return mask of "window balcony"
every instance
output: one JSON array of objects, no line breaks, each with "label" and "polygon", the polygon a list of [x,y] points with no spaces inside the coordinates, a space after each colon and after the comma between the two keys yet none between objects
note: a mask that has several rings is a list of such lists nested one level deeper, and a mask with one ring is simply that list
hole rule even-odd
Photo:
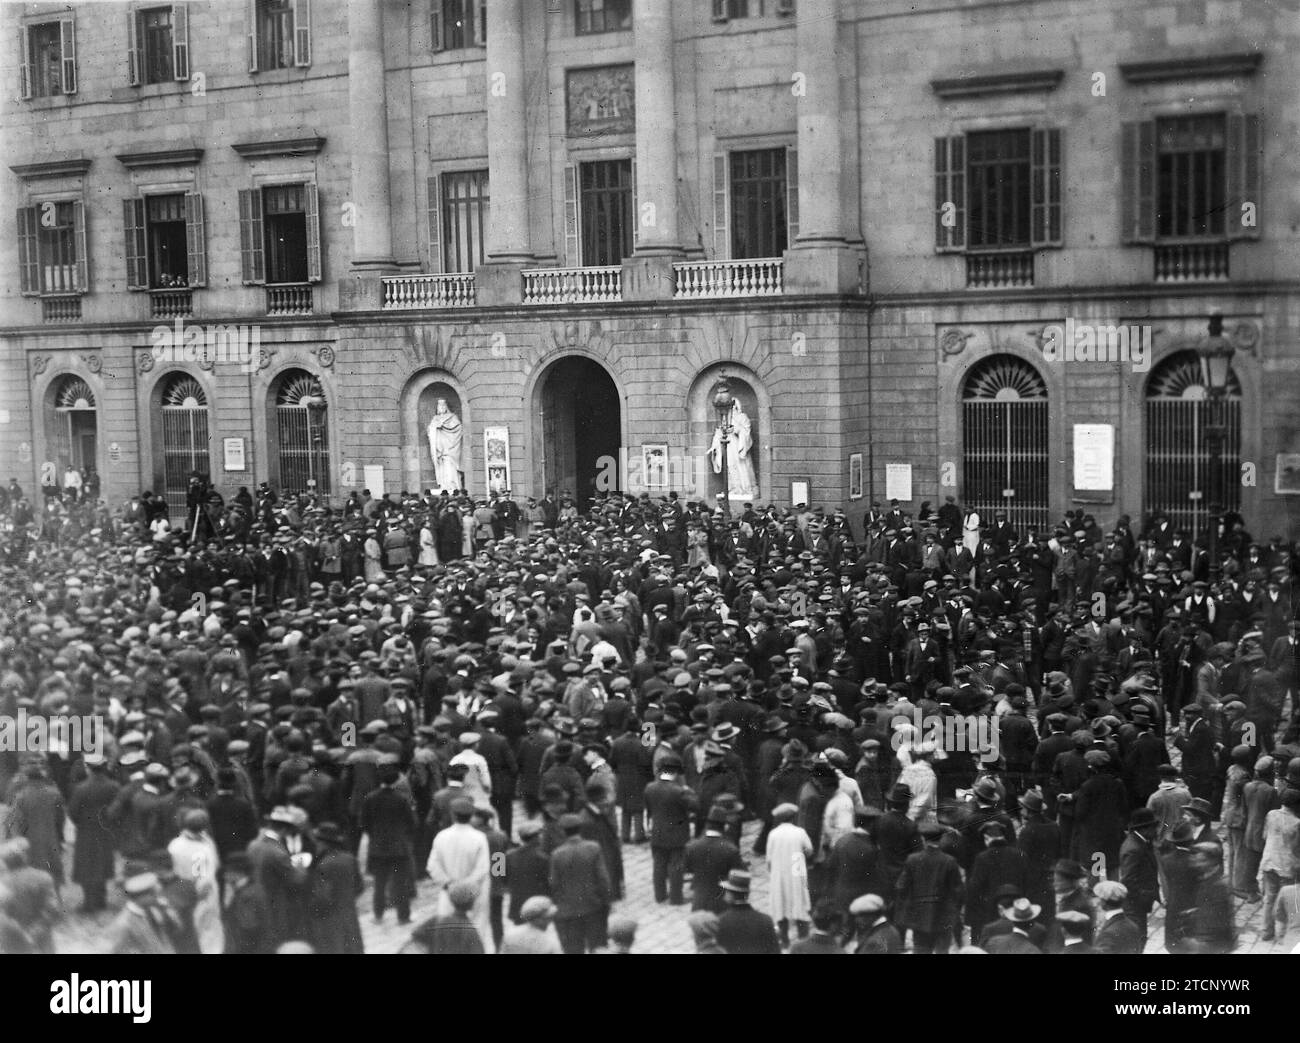
[{"label": "window balcony", "polygon": [[967,288],[992,289],[1034,286],[1034,254],[1032,250],[1019,251],[1003,251],[988,253],[970,253],[966,254]]},{"label": "window balcony", "polygon": [[306,283],[300,284],[279,284],[266,286],[266,311],[268,316],[310,315],[313,311],[313,298],[311,285]]},{"label": "window balcony", "polygon": [[47,323],[79,322],[82,317],[81,297],[77,295],[47,296],[41,299],[43,321]]},{"label": "window balcony", "polygon": [[622,300],[622,266],[574,268],[537,269],[523,270],[523,303],[533,305],[618,302]]},{"label": "window balcony", "polygon": [[193,313],[192,290],[186,289],[155,289],[150,291],[151,309],[151,317],[167,319],[190,317]]},{"label": "window balcony", "polygon": [[387,277],[382,278],[382,309],[387,310],[403,310],[472,307],[476,302],[476,286],[473,272],[452,274]]},{"label": "window balcony", "polygon": [[783,258],[760,258],[756,259],[693,262],[681,262],[673,264],[675,280],[674,299],[742,298],[782,295],[783,291]]},{"label": "window balcony", "polygon": [[1188,241],[1161,243],[1154,247],[1154,275],[1156,283],[1177,283],[1227,280],[1229,276],[1229,248],[1227,242]]}]

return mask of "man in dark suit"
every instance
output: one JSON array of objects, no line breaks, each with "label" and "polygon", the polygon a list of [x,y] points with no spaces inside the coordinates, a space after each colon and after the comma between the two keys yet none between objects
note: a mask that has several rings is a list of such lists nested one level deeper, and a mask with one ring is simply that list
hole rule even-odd
[{"label": "man in dark suit", "polygon": [[1019,898],[1001,910],[1002,915],[1013,925],[1010,931],[992,936],[985,944],[985,951],[990,954],[1010,954],[1033,955],[1041,954],[1042,950],[1031,941],[1029,935],[1031,927],[1042,911],[1041,907],[1034,904],[1027,898]]},{"label": "man in dark suit", "polygon": [[921,843],[917,825],[906,813],[912,797],[910,788],[905,784],[896,784],[890,791],[886,799],[887,810],[876,823],[875,839],[878,851],[877,865],[883,896],[892,900],[895,883],[902,871],[907,857],[919,849]]},{"label": "man in dark suit", "polygon": [[1136,926],[1144,942],[1147,935],[1147,918],[1151,909],[1160,896],[1160,878],[1154,843],[1159,826],[1159,822],[1154,812],[1144,806],[1132,811],[1126,836],[1121,846],[1119,882],[1125,887],[1127,896],[1124,903],[1125,912]]},{"label": "man in dark suit", "polygon": [[747,868],[738,847],[723,835],[728,824],[726,811],[718,806],[709,810],[705,825],[704,835],[689,842],[684,849],[683,869],[692,876],[692,911],[705,910],[721,915],[728,906],[721,885],[732,870]]},{"label": "man in dark suit", "polygon": [[374,877],[373,911],[376,924],[382,922],[391,883],[391,899],[397,910],[399,925],[410,921],[410,903],[415,891],[413,856],[417,824],[413,808],[405,795],[398,793],[394,785],[400,776],[396,755],[383,755],[379,767],[379,787],[366,796],[362,804],[360,830],[369,835],[368,870]]},{"label": "man in dark suit", "polygon": [[1091,954],[1095,951],[1087,936],[1091,929],[1092,919],[1088,913],[1075,910],[1063,910],[1057,914],[1055,919],[1062,938],[1059,954]]},{"label": "man in dark suit", "polygon": [[1097,953],[1142,954],[1146,939],[1145,934],[1125,912],[1129,896],[1127,888],[1117,881],[1103,880],[1094,885],[1094,895],[1100,903],[1099,925],[1094,936],[1093,948]]},{"label": "man in dark suit", "polygon": [[512,830],[513,803],[519,772],[517,761],[508,740],[496,731],[501,717],[496,709],[486,708],[477,717],[477,730],[481,737],[475,749],[487,761],[491,783],[490,803],[497,815],[499,828],[509,837]]},{"label": "man in dark suit", "polygon": [[1190,705],[1183,708],[1184,725],[1172,742],[1182,753],[1182,774],[1193,797],[1212,798],[1214,783],[1218,768],[1218,750],[1214,730],[1203,717],[1198,707]]},{"label": "man in dark suit", "polygon": [[650,839],[653,864],[653,884],[656,902],[671,900],[672,904],[683,904],[683,872],[684,850],[691,837],[691,817],[698,807],[698,799],[693,790],[681,781],[682,759],[674,754],[661,759],[659,779],[646,786],[644,802],[650,821]]},{"label": "man in dark suit", "polygon": [[550,897],[550,859],[541,849],[539,841],[542,831],[542,824],[533,820],[520,824],[519,831],[520,845],[507,853],[505,861],[506,887],[510,895],[508,913],[510,920],[517,924],[522,922],[521,910],[526,900],[538,895]]},{"label": "man in dark suit", "polygon": [[580,834],[584,839],[596,842],[601,848],[614,899],[623,898],[624,880],[624,867],[620,840],[613,806],[610,802],[611,795],[603,783],[594,779],[585,786],[586,803],[577,811],[583,822]]},{"label": "man in dark suit", "polygon": [[577,814],[564,814],[559,820],[566,839],[551,853],[549,882],[556,907],[556,930],[564,952],[570,954],[582,954],[593,951],[606,943],[609,911],[613,898],[613,890],[600,844],[582,838],[583,819]]},{"label": "man in dark suit", "polygon": [[867,894],[881,895],[884,887],[878,868],[878,851],[869,829],[879,816],[878,809],[864,809],[856,812],[854,829],[837,840],[831,850],[826,866],[826,874],[830,889],[830,899],[841,912],[847,914],[857,898]]},{"label": "man in dark suit", "polygon": [[976,942],[984,925],[995,919],[997,915],[996,895],[1001,887],[1014,886],[1024,895],[1028,882],[1028,861],[1023,853],[1009,842],[1006,827],[1000,821],[990,820],[983,823],[980,830],[986,847],[975,856],[966,884],[965,907],[965,925],[970,928],[972,945]]},{"label": "man in dark suit", "polygon": [[923,850],[909,856],[895,884],[897,902],[896,921],[901,928],[912,931],[914,953],[946,953],[953,937],[953,928],[959,917],[963,886],[960,866],[956,859],[939,849],[938,842],[947,830],[937,823],[928,822],[919,827],[924,844]]},{"label": "man in dark suit", "polygon": [[771,917],[752,908],[749,903],[751,876],[746,870],[733,870],[720,885],[726,896],[727,909],[719,918],[716,942],[729,954],[775,955],[781,953],[775,925]]}]

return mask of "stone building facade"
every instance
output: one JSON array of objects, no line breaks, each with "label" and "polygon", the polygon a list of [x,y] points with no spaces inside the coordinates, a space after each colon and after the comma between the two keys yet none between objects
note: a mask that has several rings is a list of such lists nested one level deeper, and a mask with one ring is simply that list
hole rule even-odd
[{"label": "stone building facade", "polygon": [[[1300,22],[1283,5],[1222,0],[997,1],[960,9],[939,0],[555,0],[250,0],[246,3],[3,4],[3,109],[3,193],[18,224],[0,243],[0,462],[30,490],[69,465],[96,467],[111,503],[147,486],[178,500],[190,469],[205,471],[224,494],[265,480],[283,489],[426,489],[436,480],[428,427],[440,399],[462,420],[461,472],[471,493],[507,483],[516,495],[615,488],[714,496],[722,487],[707,454],[718,422],[711,400],[721,375],[750,420],[757,499],[862,508],[893,492],[913,509],[948,495],[1035,525],[1085,505],[1103,520],[1162,508],[1199,527],[1212,499],[1240,509],[1255,533],[1300,535],[1300,57]],[[1208,402],[1194,357],[1215,312],[1235,353],[1225,400]],[[1099,331],[1103,360],[1059,352],[1052,329]],[[1218,473],[1204,427],[1220,420],[1226,433]],[[1133,337],[1134,351],[1114,359],[1120,329]]]}]

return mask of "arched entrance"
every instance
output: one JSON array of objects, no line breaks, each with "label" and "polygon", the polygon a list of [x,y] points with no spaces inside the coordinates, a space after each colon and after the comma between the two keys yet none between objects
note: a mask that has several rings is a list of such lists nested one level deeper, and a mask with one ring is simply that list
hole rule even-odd
[{"label": "arched entrance", "polygon": [[553,363],[540,381],[539,404],[542,433],[542,458],[541,491],[552,490],[557,496],[572,495],[579,509],[585,509],[593,497],[618,489],[622,426],[620,397],[614,381],[600,364],[586,357],[570,356]]},{"label": "arched entrance", "polygon": [[1049,404],[1047,388],[1042,376],[1028,363],[1012,355],[1000,354],[986,358],[970,369],[962,388],[963,505],[973,508],[991,524],[995,510],[1006,511],[1008,521],[1022,534],[1031,526],[1041,533],[1049,525]]},{"label": "arched entrance", "polygon": [[327,497],[331,490],[329,442],[328,405],[323,388],[317,377],[302,369],[291,369],[280,375],[273,387],[275,422],[273,429],[275,440],[271,457],[277,464],[279,488],[282,494],[297,494],[313,491]]},{"label": "arched entrance", "polygon": [[1241,387],[1236,374],[1230,369],[1221,414],[1224,438],[1220,472],[1215,476],[1210,445],[1206,429],[1212,419],[1200,358],[1195,351],[1183,351],[1170,356],[1153,369],[1147,385],[1145,408],[1146,448],[1145,511],[1163,511],[1176,526],[1198,537],[1208,518],[1210,505],[1217,496],[1224,511],[1236,511],[1240,509]]},{"label": "arched entrance", "polygon": [[47,431],[47,438],[58,473],[57,482],[61,487],[63,473],[69,466],[84,472],[96,469],[97,459],[97,405],[93,390],[83,378],[68,374],[55,384],[53,400],[54,408]]},{"label": "arched entrance", "polygon": [[161,483],[172,518],[186,517],[186,501],[190,475],[195,471],[206,480],[210,474],[209,413],[206,392],[198,380],[184,372],[169,375],[160,385],[158,402],[161,425],[162,472]]}]

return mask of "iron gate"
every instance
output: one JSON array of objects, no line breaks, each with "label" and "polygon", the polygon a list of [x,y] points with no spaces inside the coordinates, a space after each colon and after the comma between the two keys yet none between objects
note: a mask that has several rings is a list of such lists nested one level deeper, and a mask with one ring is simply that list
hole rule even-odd
[{"label": "iron gate", "polygon": [[1009,521],[1022,536],[1030,526],[1041,532],[1049,526],[1048,486],[1049,464],[1048,450],[1049,408],[1046,385],[1032,366],[1012,356],[1000,355],[983,360],[969,373],[964,388],[962,407],[964,507],[975,509],[986,524],[991,524],[995,510],[1005,511]]},{"label": "iron gate", "polygon": [[1168,359],[1151,374],[1146,401],[1146,456],[1145,509],[1149,514],[1159,510],[1167,515],[1175,527],[1184,528],[1195,538],[1201,535],[1209,518],[1209,508],[1216,498],[1225,511],[1236,511],[1240,508],[1241,390],[1235,374],[1230,373],[1226,396],[1217,404],[1225,431],[1220,470],[1216,475],[1210,442],[1205,431],[1213,421],[1215,404],[1206,396],[1200,361],[1195,352],[1184,352]]},{"label": "iron gate", "polygon": [[196,471],[206,479],[210,473],[208,404],[203,388],[194,378],[182,375],[175,378],[163,391],[161,411],[164,494],[172,520],[187,518],[186,496],[191,473]]},{"label": "iron gate", "polygon": [[279,481],[281,493],[291,495],[312,491],[327,497],[331,491],[328,434],[328,414],[322,387],[316,378],[303,371],[292,371],[283,378],[276,399],[276,413],[278,444]]}]

